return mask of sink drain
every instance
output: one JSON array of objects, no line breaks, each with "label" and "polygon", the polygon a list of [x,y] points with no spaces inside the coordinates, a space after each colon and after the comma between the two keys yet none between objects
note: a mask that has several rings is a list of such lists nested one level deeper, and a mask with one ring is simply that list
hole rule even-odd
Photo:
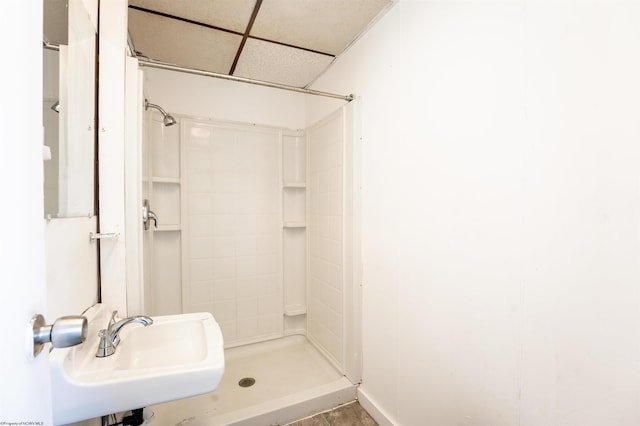
[{"label": "sink drain", "polygon": [[247,378],[242,378],[238,383],[239,386],[242,387],[249,387],[255,384],[255,379],[251,377],[245,377]]}]

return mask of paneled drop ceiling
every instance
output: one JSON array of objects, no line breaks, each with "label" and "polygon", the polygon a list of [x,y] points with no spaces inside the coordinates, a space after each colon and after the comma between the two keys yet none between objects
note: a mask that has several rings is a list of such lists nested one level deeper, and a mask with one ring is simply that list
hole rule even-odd
[{"label": "paneled drop ceiling", "polygon": [[129,32],[131,43],[138,56],[184,67],[298,87],[307,87],[328,68],[335,58],[363,33],[376,17],[396,0],[129,0]]}]

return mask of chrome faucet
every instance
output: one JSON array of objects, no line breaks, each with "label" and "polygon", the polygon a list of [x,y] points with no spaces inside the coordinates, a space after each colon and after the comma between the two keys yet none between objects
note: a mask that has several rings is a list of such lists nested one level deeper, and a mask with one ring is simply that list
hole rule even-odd
[{"label": "chrome faucet", "polygon": [[109,322],[107,329],[103,329],[99,331],[100,340],[97,352],[95,357],[106,357],[114,354],[117,347],[120,341],[119,332],[127,324],[139,323],[147,326],[153,323],[152,317],[144,316],[136,316],[130,317],[117,321],[116,320],[117,311],[114,311]]}]

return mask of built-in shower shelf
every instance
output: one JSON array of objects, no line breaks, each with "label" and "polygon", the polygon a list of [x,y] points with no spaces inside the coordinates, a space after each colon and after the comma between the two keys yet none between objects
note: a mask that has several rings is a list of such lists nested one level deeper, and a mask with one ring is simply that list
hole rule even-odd
[{"label": "built-in shower shelf", "polygon": [[179,225],[158,225],[158,227],[153,229],[156,232],[160,232],[175,231],[179,231],[181,230],[181,226]]},{"label": "built-in shower shelf", "polygon": [[301,221],[287,221],[289,222],[284,222],[283,227],[286,228],[304,228],[306,227],[306,223]]},{"label": "built-in shower shelf", "polygon": [[153,177],[152,180],[153,183],[163,183],[176,184],[180,184],[180,178],[176,177]]},{"label": "built-in shower shelf", "polygon": [[292,305],[286,305],[284,308],[284,315],[287,316],[297,316],[306,314],[307,310],[306,305],[302,304],[296,304]]},{"label": "built-in shower shelf", "polygon": [[285,182],[283,185],[284,188],[306,188],[306,183],[304,182]]}]

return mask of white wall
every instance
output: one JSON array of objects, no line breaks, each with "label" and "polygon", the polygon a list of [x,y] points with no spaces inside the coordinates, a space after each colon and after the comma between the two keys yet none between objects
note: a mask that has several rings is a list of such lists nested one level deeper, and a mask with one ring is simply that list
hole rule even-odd
[{"label": "white wall", "polygon": [[[640,423],[640,346],[640,296],[639,243],[640,113],[640,4],[632,2],[506,1],[400,1],[373,29],[355,45],[314,85],[315,89],[363,96],[363,273],[364,375],[360,398],[382,424],[413,425],[634,425]],[[312,98],[306,107],[310,124],[328,112],[330,102]]]},{"label": "white wall", "polygon": [[245,83],[240,83],[195,75],[143,67],[145,77],[144,90],[149,102],[159,105],[169,113],[187,115],[192,117],[213,118],[218,120],[244,122],[294,129],[303,129],[305,124],[304,101],[305,95],[299,93],[273,89]]},{"label": "white wall", "polygon": [[45,236],[46,273],[47,289],[47,315],[46,319],[52,322],[57,318],[66,315],[80,315],[89,307],[96,303],[98,299],[98,293],[97,242],[89,239],[90,233],[95,233],[97,220],[96,215],[91,217],[56,218],[49,220],[44,220]]}]

